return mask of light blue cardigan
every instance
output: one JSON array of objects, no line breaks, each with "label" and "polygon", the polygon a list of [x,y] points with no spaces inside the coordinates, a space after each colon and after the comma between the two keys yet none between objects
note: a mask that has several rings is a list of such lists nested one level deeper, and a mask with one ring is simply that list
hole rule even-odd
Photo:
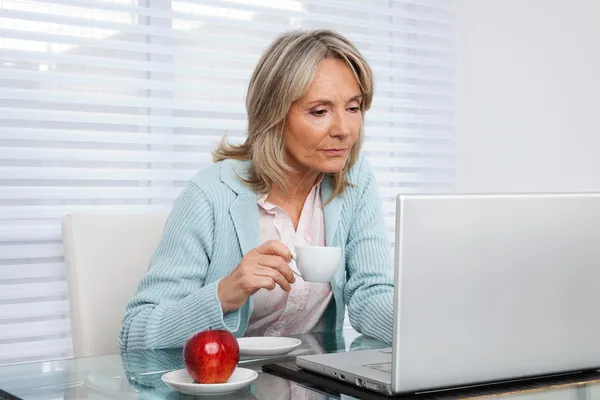
[{"label": "light blue cardigan", "polygon": [[[247,176],[248,162],[228,160],[216,163],[193,178],[178,197],[166,223],[162,238],[150,263],[149,270],[140,283],[135,295],[126,308],[118,344],[125,350],[181,347],[190,334],[207,329],[227,329],[237,337],[242,337],[246,330],[253,306],[252,297],[238,310],[223,314],[217,295],[217,283],[236,267],[244,254],[259,245],[259,222],[256,194],[241,182],[237,176]],[[380,202],[373,174],[367,161],[362,156],[349,172],[348,179],[355,186],[347,188],[344,194],[335,198],[324,207],[326,245],[341,247],[344,256],[337,272],[332,281],[333,298],[324,315],[329,330],[343,327],[346,304],[351,325],[359,332],[391,343],[393,324],[393,270]],[[331,176],[326,176],[321,183],[323,202],[329,199],[333,189]]]}]

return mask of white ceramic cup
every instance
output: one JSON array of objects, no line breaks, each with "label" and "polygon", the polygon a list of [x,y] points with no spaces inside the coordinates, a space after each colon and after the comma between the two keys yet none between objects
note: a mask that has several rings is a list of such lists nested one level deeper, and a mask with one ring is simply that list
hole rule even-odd
[{"label": "white ceramic cup", "polygon": [[300,245],[295,245],[295,252],[292,250],[292,256],[296,263],[297,268],[303,280],[307,282],[316,282],[327,283],[331,281],[340,264],[341,258],[341,248],[337,247],[314,246]]}]

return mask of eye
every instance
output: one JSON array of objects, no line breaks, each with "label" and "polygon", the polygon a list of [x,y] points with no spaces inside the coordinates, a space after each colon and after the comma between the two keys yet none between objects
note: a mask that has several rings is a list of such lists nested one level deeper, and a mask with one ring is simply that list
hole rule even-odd
[{"label": "eye", "polygon": [[319,110],[315,110],[310,112],[312,116],[313,115],[319,117],[324,116],[326,114],[327,110],[325,109],[321,109]]},{"label": "eye", "polygon": [[359,106],[355,106],[353,107],[349,107],[347,110],[353,113],[360,112],[360,108]]}]

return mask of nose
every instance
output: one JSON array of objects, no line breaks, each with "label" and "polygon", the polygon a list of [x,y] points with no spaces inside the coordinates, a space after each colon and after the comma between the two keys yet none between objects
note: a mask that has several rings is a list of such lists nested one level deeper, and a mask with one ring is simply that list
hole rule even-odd
[{"label": "nose", "polygon": [[349,116],[347,116],[345,112],[335,112],[334,115],[333,122],[331,127],[330,134],[332,137],[345,138],[351,134]]}]

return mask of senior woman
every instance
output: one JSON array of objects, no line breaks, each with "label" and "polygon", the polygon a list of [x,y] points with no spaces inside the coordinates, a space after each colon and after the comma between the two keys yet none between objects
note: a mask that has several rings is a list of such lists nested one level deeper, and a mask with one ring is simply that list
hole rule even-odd
[{"label": "senior woman", "polygon": [[[371,104],[373,93],[372,70],[352,43],[337,33],[327,30],[289,32],[278,37],[262,55],[251,78],[247,95],[248,132],[245,142],[236,146],[223,142],[214,154],[215,164],[193,177],[176,201],[165,226],[163,235],[146,274],[126,308],[119,340],[122,349],[144,349],[181,347],[190,334],[207,329],[226,329],[237,337],[287,335],[335,329],[343,327],[346,305],[353,329],[369,336],[391,343],[393,322],[393,270],[381,208],[374,177],[367,161],[360,155],[364,116]],[[330,283],[310,283],[294,275],[290,249],[299,244],[340,247],[343,255],[339,268]]]}]

